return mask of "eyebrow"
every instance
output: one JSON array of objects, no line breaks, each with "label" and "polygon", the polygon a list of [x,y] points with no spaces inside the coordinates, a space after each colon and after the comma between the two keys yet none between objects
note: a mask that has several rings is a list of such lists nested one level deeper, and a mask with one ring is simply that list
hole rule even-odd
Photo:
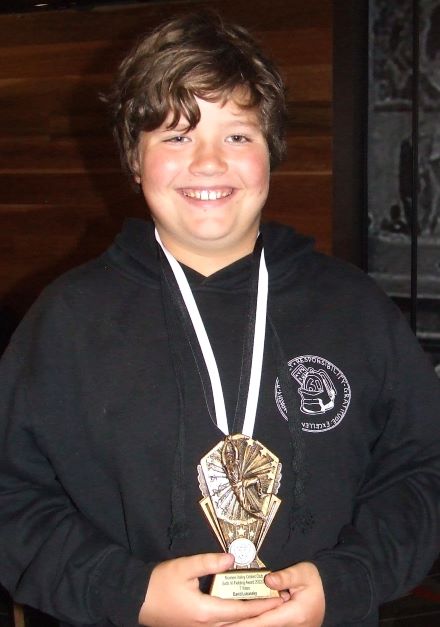
[{"label": "eyebrow", "polygon": [[228,127],[239,130],[241,129],[245,130],[248,129],[256,131],[262,131],[261,125],[256,121],[235,120],[231,120],[225,124],[225,128],[228,129]]},{"label": "eyebrow", "polygon": [[171,132],[171,133],[175,132],[180,133],[184,133],[188,131],[188,125],[184,125],[179,123],[177,126],[171,128],[169,127],[159,128],[160,132],[164,133]]},{"label": "eyebrow", "polygon": [[[225,126],[234,125],[232,126],[250,127],[261,131],[261,125],[258,119],[254,121],[246,118],[246,113],[239,111],[236,113],[230,112],[233,117],[229,120],[227,120],[221,125]],[[180,133],[184,134],[189,132],[188,125],[183,123],[179,121],[176,127],[171,128],[167,127],[162,128],[158,127],[161,133]]]},{"label": "eyebrow", "polygon": [[244,125],[258,125],[258,122],[256,121],[252,121],[245,118],[240,114],[232,114],[235,118],[235,115],[237,119],[231,120],[235,123],[241,124]]}]

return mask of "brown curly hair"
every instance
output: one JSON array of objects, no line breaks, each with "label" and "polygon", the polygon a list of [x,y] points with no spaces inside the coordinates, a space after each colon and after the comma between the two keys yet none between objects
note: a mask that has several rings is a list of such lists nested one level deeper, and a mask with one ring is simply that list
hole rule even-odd
[{"label": "brown curly hair", "polygon": [[188,121],[188,130],[195,128],[201,118],[195,97],[213,102],[234,99],[239,106],[257,108],[263,133],[268,145],[272,169],[280,163],[285,153],[284,126],[286,114],[285,92],[282,78],[274,65],[262,52],[249,32],[241,26],[224,22],[218,14],[210,11],[204,11],[167,21],[140,40],[122,62],[111,90],[103,98],[109,106],[114,132],[119,148],[123,166],[130,174],[136,174],[137,148],[141,132],[154,130],[162,125],[168,116],[172,116],[169,128],[175,128],[182,117]]}]

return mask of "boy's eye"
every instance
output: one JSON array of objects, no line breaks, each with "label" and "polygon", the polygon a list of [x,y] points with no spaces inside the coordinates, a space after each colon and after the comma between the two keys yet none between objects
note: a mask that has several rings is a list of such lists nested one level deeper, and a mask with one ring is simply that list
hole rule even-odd
[{"label": "boy's eye", "polygon": [[244,135],[239,134],[235,134],[230,136],[226,139],[231,143],[246,143],[250,141],[250,138]]},{"label": "boy's eye", "polygon": [[177,144],[184,143],[187,141],[189,141],[189,138],[185,135],[176,135],[178,136],[173,136],[166,139],[164,141],[168,143],[175,143]]}]

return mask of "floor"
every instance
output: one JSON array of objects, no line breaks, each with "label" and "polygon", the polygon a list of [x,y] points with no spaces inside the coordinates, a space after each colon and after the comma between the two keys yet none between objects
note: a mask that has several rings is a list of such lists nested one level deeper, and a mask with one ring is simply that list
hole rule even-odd
[{"label": "floor", "polygon": [[[433,568],[429,577],[410,594],[403,598],[389,603],[382,607],[380,623],[380,627],[440,627],[440,557]],[[25,608],[26,627],[57,627],[56,621],[37,612]],[[10,600],[6,592],[0,589],[0,627],[13,627],[13,622]]]}]

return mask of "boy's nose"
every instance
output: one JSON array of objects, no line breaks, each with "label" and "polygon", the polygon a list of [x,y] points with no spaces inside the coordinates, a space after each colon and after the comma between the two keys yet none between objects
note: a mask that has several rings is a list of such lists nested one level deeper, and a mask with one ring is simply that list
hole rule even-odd
[{"label": "boy's nose", "polygon": [[218,145],[213,145],[206,143],[197,146],[194,151],[190,166],[191,173],[195,175],[206,175],[210,176],[222,174],[227,170],[227,164],[221,149]]}]

